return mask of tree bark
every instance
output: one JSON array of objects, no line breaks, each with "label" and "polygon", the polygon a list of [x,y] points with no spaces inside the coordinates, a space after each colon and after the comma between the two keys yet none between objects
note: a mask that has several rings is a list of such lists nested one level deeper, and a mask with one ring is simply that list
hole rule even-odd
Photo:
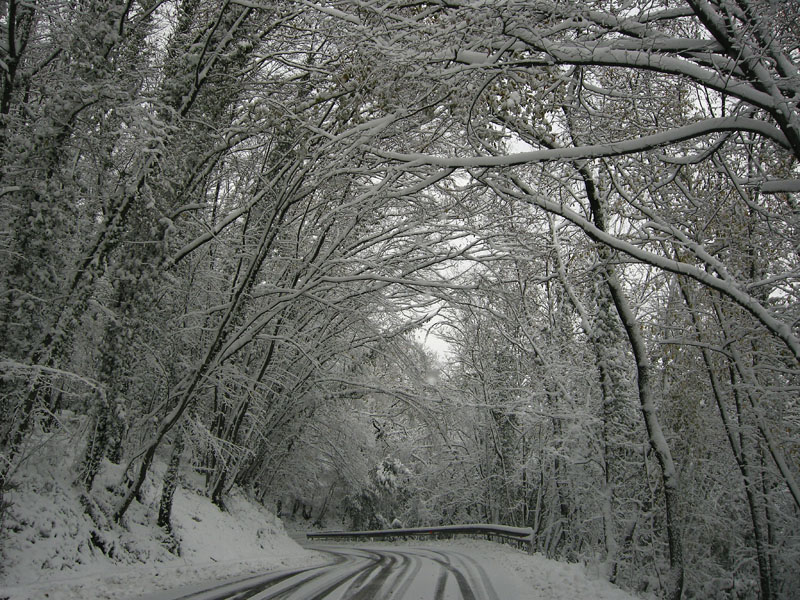
[{"label": "tree bark", "polygon": [[184,437],[183,430],[179,428],[174,441],[169,463],[163,481],[157,524],[168,532],[172,533],[171,515],[174,493],[178,484],[180,462],[184,447]]},{"label": "tree bark", "polygon": [[[753,532],[759,576],[759,581],[762,599],[769,600],[773,597],[768,557],[765,547],[764,533],[761,526],[760,511],[757,500],[757,490],[754,485],[753,476],[753,467],[750,461],[750,456],[746,453],[742,434],[737,440],[730,417],[724,403],[721,386],[713,367],[710,354],[707,348],[703,346],[700,351],[708,374],[713,394],[723,425],[729,445],[742,477]],[[687,306],[693,326],[695,337],[702,342],[701,330],[697,318],[696,311],[685,282],[679,281],[681,293]],[[736,404],[741,433],[741,403],[737,398]],[[734,373],[730,371],[731,383],[735,391]],[[769,502],[765,496],[765,502]]]},{"label": "tree bark", "polygon": [[[684,578],[684,561],[679,509],[680,491],[678,476],[671,452],[657,415],[652,380],[652,368],[646,344],[637,320],[611,263],[612,250],[603,245],[598,245],[598,253],[606,275],[606,283],[622,325],[627,335],[636,365],[638,398],[650,445],[656,455],[661,471],[661,480],[664,492],[670,568],[666,583],[666,595],[669,600],[678,600],[682,597]],[[594,181],[584,163],[578,169],[583,181],[595,226],[602,232],[606,232],[605,212]]]}]

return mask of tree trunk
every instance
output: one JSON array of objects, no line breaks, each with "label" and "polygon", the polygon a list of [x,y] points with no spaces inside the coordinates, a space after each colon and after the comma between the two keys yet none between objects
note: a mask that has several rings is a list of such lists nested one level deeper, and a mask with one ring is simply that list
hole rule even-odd
[{"label": "tree trunk", "polygon": [[[733,427],[722,397],[721,385],[714,370],[710,354],[706,347],[701,346],[701,354],[709,377],[713,395],[721,418],[728,442],[742,477],[753,531],[759,577],[761,596],[763,600],[770,600],[773,596],[772,587],[769,574],[769,565],[764,542],[764,536],[757,499],[752,476],[753,469],[748,454],[745,450],[744,437],[741,433],[741,401],[736,397],[736,404],[740,434],[737,440]],[[681,292],[688,309],[693,326],[695,337],[702,343],[701,329],[697,319],[695,307],[684,282],[679,282]],[[737,396],[733,367],[729,367],[732,388]]]},{"label": "tree trunk", "polygon": [[[606,283],[615,307],[627,336],[636,363],[638,396],[649,443],[655,454],[661,470],[661,480],[664,492],[670,568],[666,583],[666,597],[670,600],[679,600],[682,596],[684,577],[683,548],[679,512],[680,487],[673,458],[656,413],[655,400],[651,379],[652,368],[645,341],[638,323],[611,263],[612,251],[606,246],[598,245],[598,253],[606,274]],[[579,169],[590,205],[595,226],[602,232],[606,232],[605,212],[593,178],[585,164],[581,164]]]},{"label": "tree trunk", "polygon": [[329,502],[338,484],[334,481],[334,483],[330,487],[323,502],[322,506],[317,517],[314,522],[314,525],[317,526],[322,527],[323,523],[322,521],[326,513]]},{"label": "tree trunk", "polygon": [[610,362],[606,355],[608,351],[617,341],[610,324],[604,322],[603,315],[611,315],[611,298],[602,292],[597,300],[599,311],[597,322],[592,322],[586,309],[568,279],[561,253],[561,245],[553,217],[550,214],[548,218],[559,280],[567,293],[568,298],[579,315],[584,332],[592,344],[601,392],[601,435],[603,482],[601,507],[603,519],[603,539],[606,556],[603,575],[612,583],[616,582],[618,546],[616,520],[614,514],[615,492],[615,481],[612,471],[616,460],[611,449],[612,427],[615,414],[619,409],[616,399],[619,394],[612,376]]},{"label": "tree trunk", "polygon": [[670,570],[666,585],[667,598],[671,600],[679,600],[682,595],[684,573],[682,539],[680,530],[678,505],[680,492],[677,474],[671,453],[656,413],[651,381],[651,365],[644,340],[637,322],[618,281],[614,273],[608,273],[608,284],[616,307],[628,336],[637,366],[637,384],[641,409],[649,441],[659,463],[665,498],[667,537],[668,537]]},{"label": "tree trunk", "polygon": [[78,480],[86,492],[91,491],[94,480],[99,470],[100,463],[104,455],[109,436],[109,409],[107,399],[103,396],[98,402],[94,417],[94,424],[81,464],[81,471]]},{"label": "tree trunk", "polygon": [[184,447],[183,429],[179,429],[174,442],[168,466],[163,481],[157,524],[160,527],[171,533],[172,532],[171,519],[171,513],[173,502],[174,493],[178,484],[179,468],[181,457]]}]

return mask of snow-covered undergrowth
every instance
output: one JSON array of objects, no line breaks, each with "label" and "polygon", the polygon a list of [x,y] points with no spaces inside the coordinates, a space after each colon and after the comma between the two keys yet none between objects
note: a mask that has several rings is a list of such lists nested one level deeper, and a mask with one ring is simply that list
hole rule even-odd
[{"label": "snow-covered undergrowth", "polygon": [[0,597],[16,600],[33,599],[125,598],[200,580],[324,562],[320,555],[303,549],[288,537],[280,520],[263,507],[250,501],[235,489],[226,500],[226,512],[221,511],[206,498],[197,492],[190,473],[184,473],[183,485],[176,490],[173,508],[174,537],[180,548],[179,556],[168,551],[175,543],[156,525],[161,466],[157,465],[143,489],[142,502],[134,502],[126,515],[123,526],[114,523],[106,516],[116,498],[109,491],[120,476],[118,467],[107,463],[96,480],[91,500],[73,482],[76,473],[71,468],[78,445],[73,437],[61,433],[44,440],[14,477],[14,488],[6,494],[11,506],[6,516],[1,548],[3,566],[0,575]]}]

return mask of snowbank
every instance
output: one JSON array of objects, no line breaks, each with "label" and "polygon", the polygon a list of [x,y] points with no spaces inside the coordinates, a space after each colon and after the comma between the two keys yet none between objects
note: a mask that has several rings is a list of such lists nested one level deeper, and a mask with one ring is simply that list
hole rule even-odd
[{"label": "snowbank", "polygon": [[[2,572],[0,576],[0,597],[15,600],[51,599],[60,600],[127,598],[188,583],[325,562],[321,555],[304,549],[288,537],[280,520],[263,507],[250,501],[235,490],[226,501],[227,512],[221,511],[205,497],[184,486],[176,490],[173,507],[173,532],[180,545],[180,557],[168,551],[172,541],[156,524],[159,487],[149,480],[143,488],[143,503],[133,502],[122,527],[104,519],[115,499],[110,492],[119,474],[119,468],[108,463],[97,480],[91,500],[72,484],[75,474],[66,466],[74,463],[74,445],[67,436],[49,439],[26,463],[14,479],[16,487],[7,494],[12,504],[6,519],[6,535],[2,542]],[[154,481],[160,481],[157,464]]]}]

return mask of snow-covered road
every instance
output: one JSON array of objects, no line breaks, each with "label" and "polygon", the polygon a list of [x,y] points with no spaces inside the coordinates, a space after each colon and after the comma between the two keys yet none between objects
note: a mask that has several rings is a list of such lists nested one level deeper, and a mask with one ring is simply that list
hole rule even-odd
[{"label": "snow-covered road", "polygon": [[271,599],[294,600],[507,600],[521,597],[525,586],[512,574],[494,569],[485,569],[475,558],[457,551],[439,548],[426,548],[350,547],[338,546],[314,546],[315,550],[328,553],[332,559],[330,564],[298,571],[282,571],[238,580],[161,592],[146,597],[147,600],[208,600],[237,599],[264,600]]}]

